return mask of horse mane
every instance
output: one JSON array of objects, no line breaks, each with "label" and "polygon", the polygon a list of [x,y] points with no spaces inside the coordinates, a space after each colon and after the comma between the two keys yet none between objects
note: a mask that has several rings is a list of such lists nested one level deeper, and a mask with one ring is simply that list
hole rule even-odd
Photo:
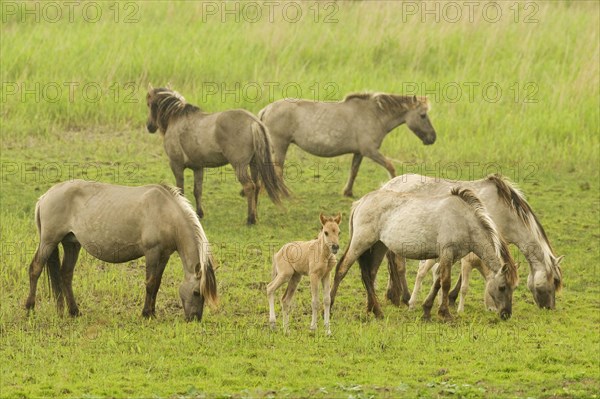
[{"label": "horse mane", "polygon": [[165,133],[169,122],[173,119],[182,117],[191,113],[199,112],[202,110],[197,106],[187,103],[184,97],[176,91],[166,88],[157,88],[152,90],[152,101],[151,106],[156,106],[156,114],[157,126]]},{"label": "horse mane", "polygon": [[495,223],[489,215],[485,207],[481,201],[471,189],[462,189],[458,187],[451,188],[451,194],[457,196],[469,205],[474,211],[475,215],[489,235],[492,241],[497,256],[503,260],[507,266],[508,271],[506,275],[508,283],[514,287],[518,282],[518,277],[517,266],[511,255],[507,244],[503,237],[499,234]]},{"label": "horse mane", "polygon": [[414,109],[420,106],[424,106],[429,112],[430,108],[430,104],[427,97],[419,97],[407,95],[399,95],[383,93],[375,93],[364,92],[360,93],[349,93],[341,102],[346,102],[353,99],[366,100],[374,100],[379,110],[383,112],[388,112],[392,110],[401,109],[406,111]]},{"label": "horse mane", "polygon": [[491,182],[496,186],[498,194],[502,199],[517,215],[531,233],[535,236],[537,241],[542,243],[544,262],[547,265],[551,265],[555,270],[548,270],[557,276],[556,283],[556,288],[559,289],[562,285],[562,272],[559,265],[554,262],[551,257],[556,256],[542,225],[527,201],[524,194],[511,182],[506,178],[498,174],[488,175],[487,180]]},{"label": "horse mane", "polygon": [[[206,281],[213,277],[213,267],[216,263],[211,253],[208,239],[201,225],[190,201],[184,196],[179,188],[165,183],[160,183],[160,186],[166,190],[173,198],[180,207],[189,223],[191,224],[194,231],[196,241],[198,242],[200,266],[195,271],[197,278],[200,278],[201,284],[216,284],[215,281]],[[207,297],[208,302],[214,305],[216,304],[216,294],[215,297]],[[205,291],[204,287],[201,287],[201,291]]]}]

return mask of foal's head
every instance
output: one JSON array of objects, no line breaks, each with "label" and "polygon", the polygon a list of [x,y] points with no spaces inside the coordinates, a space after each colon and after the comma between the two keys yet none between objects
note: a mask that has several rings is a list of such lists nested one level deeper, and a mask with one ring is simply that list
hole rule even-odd
[{"label": "foal's head", "polygon": [[194,320],[201,321],[203,313],[204,303],[204,298],[200,290],[200,280],[195,276],[185,280],[180,286],[179,291],[183,306],[185,317],[188,321]]},{"label": "foal's head", "polygon": [[410,130],[414,132],[422,141],[426,146],[434,143],[436,139],[436,133],[428,116],[428,112],[430,109],[429,103],[426,97],[419,97],[413,96],[409,105],[409,109],[405,115],[405,121]]},{"label": "foal's head", "polygon": [[334,217],[328,216],[324,216],[321,212],[320,217],[320,221],[322,225],[322,229],[318,237],[323,240],[324,244],[330,249],[333,254],[337,253],[339,249],[339,238],[340,230],[339,225],[341,221],[341,213],[339,213]]}]

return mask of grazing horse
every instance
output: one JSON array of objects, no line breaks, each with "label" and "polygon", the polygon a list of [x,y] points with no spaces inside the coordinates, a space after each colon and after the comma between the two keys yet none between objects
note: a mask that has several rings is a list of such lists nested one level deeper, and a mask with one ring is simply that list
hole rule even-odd
[{"label": "grazing horse", "polygon": [[354,204],[350,218],[350,244],[337,265],[331,297],[333,302],[340,283],[351,265],[358,259],[368,298],[367,309],[380,318],[382,313],[375,294],[374,281],[376,271],[388,249],[405,258],[416,259],[439,258],[440,276],[423,305],[423,319],[429,319],[434,300],[441,286],[442,298],[438,313],[444,319],[451,319],[448,307],[448,295],[450,287],[450,275],[452,264],[472,251],[484,260],[495,272],[494,278],[487,282],[486,289],[502,319],[508,319],[512,313],[512,293],[518,281],[517,269],[506,244],[498,233],[494,223],[477,197],[468,189],[453,188],[448,194],[434,197],[380,190],[368,194]]},{"label": "grazing horse", "polygon": [[347,95],[341,102],[320,102],[304,100],[295,101],[279,100],[267,106],[259,112],[259,118],[269,129],[274,151],[274,159],[279,169],[283,167],[288,147],[292,142],[310,154],[322,157],[332,157],[352,153],[353,157],[349,178],[343,192],[345,196],[352,196],[353,185],[363,157],[369,158],[386,169],[391,177],[395,177],[395,167],[379,150],[385,136],[398,126],[405,123],[426,145],[433,144],[436,139],[436,133],[428,117],[430,106],[426,97],[407,96],[379,93],[360,93]]},{"label": "grazing horse", "polygon": [[[401,192],[416,192],[420,195],[438,195],[457,185],[473,190],[480,199],[497,226],[500,233],[508,243],[516,245],[531,266],[527,284],[537,305],[541,308],[555,309],[555,293],[562,288],[562,274],[560,263],[564,256],[557,257],[554,252],[543,227],[522,193],[507,179],[499,175],[491,175],[483,179],[472,181],[452,181],[412,174],[405,174],[389,181],[380,189]],[[403,301],[407,302],[408,292],[405,274],[405,267],[403,259],[388,253],[390,264],[390,276],[387,295],[392,302],[399,306],[401,291],[403,296]],[[408,303],[412,309],[416,305],[422,280],[436,261],[429,260],[420,265],[412,295]],[[479,262],[478,257],[470,256],[462,260],[462,269],[471,269],[478,265],[467,265],[466,263]],[[450,297],[451,301],[455,300],[459,290],[455,288]],[[464,275],[462,279],[466,291],[468,284]],[[484,269],[489,269],[487,265],[482,265]]]},{"label": "grazing horse", "polygon": [[272,328],[275,327],[276,317],[274,307],[274,298],[275,292],[280,286],[289,281],[286,291],[281,300],[283,312],[283,319],[284,331],[288,331],[289,321],[289,311],[292,299],[302,275],[309,275],[312,298],[312,318],[310,329],[315,330],[317,326],[317,315],[319,304],[318,298],[319,282],[323,288],[324,316],[324,323],[327,335],[331,334],[329,318],[330,314],[330,273],[336,262],[335,255],[339,249],[339,224],[341,220],[341,213],[334,217],[326,217],[320,213],[320,220],[322,228],[316,240],[301,242],[292,242],[284,245],[273,257],[273,265],[272,280],[267,287],[267,294],[269,302],[270,312],[269,320]]},{"label": "grazing horse", "polygon": [[[46,266],[59,313],[63,312],[65,296],[70,315],[78,317],[79,311],[72,289],[73,272],[81,247],[85,248],[91,255],[105,262],[121,263],[146,256],[146,296],[142,316],[154,317],[156,299],[164,269],[172,253],[177,250],[182,261],[184,270],[184,280],[179,289],[186,319],[201,321],[205,299],[210,305],[215,305],[217,300],[217,287],[207,238],[189,202],[180,194],[178,189],[164,185],[149,185],[137,187],[130,187],[78,180],[74,180],[57,184],[51,188],[38,200],[35,210],[35,219],[40,238],[39,246],[29,267],[30,291],[25,307],[30,310],[34,308],[37,284],[41,272]],[[64,254],[61,266],[58,246],[62,242]]]},{"label": "grazing horse", "polygon": [[215,113],[203,113],[199,107],[186,103],[185,99],[177,92],[166,88],[150,88],[147,97],[147,105],[150,111],[146,126],[150,134],[160,130],[164,139],[164,147],[170,161],[170,166],[176,180],[176,185],[184,192],[184,168],[193,169],[194,177],[194,194],[196,201],[198,218],[202,218],[204,214],[201,203],[204,168],[220,167],[229,163],[234,167],[236,177],[241,184],[248,203],[247,224],[255,224],[257,219],[257,205],[261,180],[271,200],[276,204],[280,203],[280,197],[290,195],[281,176],[276,173],[272,155],[271,143],[265,126],[253,115],[246,110],[238,109]]}]

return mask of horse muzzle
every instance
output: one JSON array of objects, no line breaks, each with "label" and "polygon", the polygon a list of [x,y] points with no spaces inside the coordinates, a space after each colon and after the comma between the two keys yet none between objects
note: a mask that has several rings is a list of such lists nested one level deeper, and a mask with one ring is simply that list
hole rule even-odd
[{"label": "horse muzzle", "polygon": [[147,129],[149,133],[155,133],[157,130],[157,126],[154,125],[150,123],[147,124]]},{"label": "horse muzzle", "polygon": [[333,244],[331,248],[331,250],[333,254],[337,254],[337,253],[339,250],[339,245],[335,244]]},{"label": "horse muzzle", "polygon": [[505,321],[511,318],[512,312],[511,310],[502,310],[500,313],[500,318]]}]

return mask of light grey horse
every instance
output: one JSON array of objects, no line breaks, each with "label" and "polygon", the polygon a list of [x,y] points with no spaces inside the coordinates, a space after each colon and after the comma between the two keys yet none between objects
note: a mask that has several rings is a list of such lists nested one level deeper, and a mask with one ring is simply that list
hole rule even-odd
[{"label": "light grey horse", "polygon": [[[72,289],[73,272],[81,247],[85,248],[91,255],[105,262],[116,263],[125,262],[145,256],[146,260],[146,296],[142,316],[147,317],[154,316],[156,299],[163,272],[171,254],[177,250],[183,263],[184,279],[179,290],[186,318],[201,320],[205,300],[213,306],[217,300],[217,287],[207,238],[189,202],[180,194],[178,189],[164,185],[153,185],[130,187],[77,180],[57,184],[48,190],[36,203],[35,218],[40,238],[39,246],[29,267],[30,292],[25,305],[27,309],[34,309],[38,279],[43,269],[47,268],[59,312],[63,311],[65,295],[70,315],[78,317],[79,311]],[[61,266],[58,246],[62,242],[64,254]]]},{"label": "light grey horse", "polygon": [[441,286],[442,298],[438,313],[445,319],[451,318],[448,306],[448,295],[450,287],[450,273],[452,264],[472,251],[484,260],[495,272],[494,278],[488,281],[486,288],[501,318],[506,319],[512,315],[512,293],[518,282],[517,268],[506,245],[479,199],[470,190],[454,188],[447,194],[434,197],[380,190],[368,194],[354,204],[350,218],[350,242],[348,248],[338,263],[331,293],[332,305],[339,285],[351,265],[358,259],[364,284],[368,295],[368,309],[381,318],[382,312],[375,296],[374,281],[376,271],[388,249],[406,258],[415,259],[439,258],[440,276],[423,305],[425,319],[429,319],[434,300]]},{"label": "light grey horse", "polygon": [[343,192],[345,196],[352,196],[353,185],[363,157],[369,158],[386,169],[391,177],[395,177],[395,168],[387,158],[380,153],[379,149],[386,135],[398,126],[405,123],[426,145],[433,144],[436,139],[436,133],[427,114],[430,108],[429,102],[425,97],[407,96],[379,93],[348,94],[341,102],[319,102],[304,100],[293,101],[279,100],[267,106],[259,112],[259,118],[265,123],[269,130],[274,151],[274,160],[279,168],[283,168],[289,144],[294,143],[308,153],[323,157],[333,157],[350,153],[354,154],[348,180]]},{"label": "light grey horse", "polygon": [[[523,195],[508,179],[499,175],[491,175],[483,179],[472,181],[454,181],[412,174],[406,174],[391,180],[380,189],[400,192],[413,192],[428,196],[435,196],[448,191],[452,187],[458,185],[473,190],[480,199],[497,226],[500,233],[508,243],[516,245],[528,261],[530,268],[527,284],[537,305],[542,308],[555,309],[555,294],[562,286],[562,272],[560,266],[563,256],[557,257],[554,252],[543,227]],[[392,302],[399,305],[401,292],[405,303],[408,298],[408,290],[405,274],[405,265],[403,259],[388,253],[390,264],[390,276],[387,295]],[[422,280],[434,264],[434,259],[420,264],[412,296],[408,302],[411,308],[416,305]],[[461,269],[479,269],[484,277],[488,274],[485,270],[490,269],[485,265],[478,265],[479,259],[475,256],[470,256],[462,260]],[[455,300],[463,281],[461,277],[450,295],[451,303]],[[464,281],[464,291],[468,289],[468,281]]]},{"label": "light grey horse", "polygon": [[187,103],[178,92],[165,88],[150,88],[147,97],[147,105],[149,109],[147,128],[150,134],[160,130],[164,139],[164,147],[170,161],[170,166],[176,180],[176,185],[184,192],[184,168],[193,169],[194,177],[194,194],[196,201],[198,218],[202,218],[204,214],[201,203],[204,168],[220,167],[229,163],[234,167],[236,177],[243,187],[243,192],[248,202],[247,224],[255,224],[257,219],[257,206],[261,180],[272,202],[280,204],[280,198],[289,194],[281,176],[276,173],[272,155],[271,143],[265,126],[253,115],[246,110],[238,109],[215,113],[203,113],[199,107]]}]

